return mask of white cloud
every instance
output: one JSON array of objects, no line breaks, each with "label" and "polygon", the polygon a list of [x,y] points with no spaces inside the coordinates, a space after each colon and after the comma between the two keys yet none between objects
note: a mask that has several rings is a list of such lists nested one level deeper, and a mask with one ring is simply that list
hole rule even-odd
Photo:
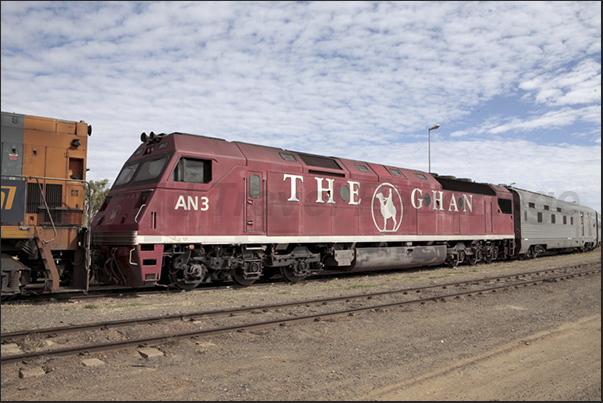
[{"label": "white cloud", "polygon": [[520,83],[518,87],[524,90],[536,92],[535,99],[537,103],[542,103],[555,106],[562,105],[587,104],[595,102],[601,103],[601,68],[600,61],[596,62],[593,58],[582,61],[570,71],[560,71],[548,72],[530,80]]},{"label": "white cloud", "polygon": [[600,108],[592,106],[582,109],[577,109],[565,108],[548,112],[542,115],[527,119],[513,118],[510,122],[490,127],[483,128],[486,133],[497,134],[512,131],[521,131],[526,132],[557,127],[561,127],[570,125],[580,119],[591,119],[598,110],[600,123]]}]

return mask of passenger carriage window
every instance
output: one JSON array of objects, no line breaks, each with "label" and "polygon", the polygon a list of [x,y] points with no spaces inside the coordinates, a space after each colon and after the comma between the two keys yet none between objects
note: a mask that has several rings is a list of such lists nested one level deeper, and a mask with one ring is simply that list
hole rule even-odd
[{"label": "passenger carriage window", "polygon": [[181,158],[173,173],[173,180],[179,182],[202,183],[209,183],[211,180],[211,161],[191,158]]},{"label": "passenger carriage window", "polygon": [[261,194],[261,179],[259,175],[254,174],[250,176],[249,181],[249,196],[252,198],[259,198]]}]

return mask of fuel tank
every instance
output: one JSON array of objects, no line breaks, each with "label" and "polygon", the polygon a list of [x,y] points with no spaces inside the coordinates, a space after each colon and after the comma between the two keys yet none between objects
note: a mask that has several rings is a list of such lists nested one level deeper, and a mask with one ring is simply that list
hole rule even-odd
[{"label": "fuel tank", "polygon": [[438,265],[443,264],[446,258],[446,245],[432,245],[430,246],[390,247],[356,248],[356,260],[351,267],[351,271],[361,271],[391,269]]}]

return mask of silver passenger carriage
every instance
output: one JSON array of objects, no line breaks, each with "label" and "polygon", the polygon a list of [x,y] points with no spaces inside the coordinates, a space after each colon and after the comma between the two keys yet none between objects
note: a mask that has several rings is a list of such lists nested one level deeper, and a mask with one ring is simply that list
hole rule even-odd
[{"label": "silver passenger carriage", "polygon": [[550,196],[513,187],[507,187],[513,192],[515,218],[516,243],[520,257],[535,257],[547,251],[563,252],[580,251],[589,251],[599,246],[601,239],[601,215],[593,209],[569,202]]}]

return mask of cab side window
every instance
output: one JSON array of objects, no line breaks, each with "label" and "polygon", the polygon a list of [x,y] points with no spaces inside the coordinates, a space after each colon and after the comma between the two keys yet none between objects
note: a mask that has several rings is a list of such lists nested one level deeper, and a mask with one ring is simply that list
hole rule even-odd
[{"label": "cab side window", "polygon": [[261,179],[259,175],[250,175],[249,184],[249,196],[252,198],[259,198],[261,194]]},{"label": "cab side window", "polygon": [[173,173],[173,180],[179,182],[204,183],[209,183],[212,177],[211,172],[211,160],[206,160],[190,158],[181,158]]}]

